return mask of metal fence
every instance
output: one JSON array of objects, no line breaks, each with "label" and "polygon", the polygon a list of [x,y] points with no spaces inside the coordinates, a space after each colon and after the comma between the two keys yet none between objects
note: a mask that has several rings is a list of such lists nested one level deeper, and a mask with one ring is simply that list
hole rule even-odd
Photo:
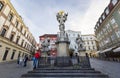
[{"label": "metal fence", "polygon": [[73,57],[42,57],[39,59],[39,63],[38,67],[49,67],[50,66],[55,67],[60,66],[58,67],[71,66],[79,66],[81,68],[90,68],[91,67],[90,64],[89,57],[85,56],[76,56],[78,57],[75,56]]}]

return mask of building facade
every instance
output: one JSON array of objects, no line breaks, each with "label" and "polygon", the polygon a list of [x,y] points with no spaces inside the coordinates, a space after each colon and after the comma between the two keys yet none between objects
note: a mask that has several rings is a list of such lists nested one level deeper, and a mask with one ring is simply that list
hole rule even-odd
[{"label": "building facade", "polygon": [[78,36],[79,34],[81,38],[81,32],[79,31],[68,30],[64,31],[67,33],[69,41],[70,41],[70,45],[69,48],[74,49],[76,53],[78,47],[76,43],[76,39]]},{"label": "building facade", "polygon": [[[45,34],[41,36],[39,36],[39,42],[40,46],[39,47],[41,48],[42,52],[42,56],[46,56],[50,55],[55,56],[57,55],[57,50],[55,42],[57,41],[57,34]],[[42,45],[45,41],[46,39],[50,41],[47,42],[49,43],[48,50],[49,48],[48,52],[44,50],[43,51],[43,46]]]},{"label": "building facade", "polygon": [[120,45],[119,42],[120,44],[120,0],[110,0],[110,2],[108,6],[106,7],[104,11],[101,15],[97,23],[96,24],[95,29],[94,27],[95,31],[95,34],[99,43],[99,46],[100,54],[102,54],[106,57],[120,57],[120,52],[119,54],[120,48],[119,49]]},{"label": "building facade", "polygon": [[96,39],[95,35],[91,34],[86,34],[88,35],[82,35],[82,39],[84,42],[84,46],[86,50],[86,54],[87,53],[90,55],[96,52],[97,50],[97,46]]},{"label": "building facade", "polygon": [[0,0],[0,62],[9,61],[16,60],[19,56],[30,55],[35,51],[36,42],[33,36],[26,25],[24,23],[21,17],[14,8],[10,1],[11,0]]}]

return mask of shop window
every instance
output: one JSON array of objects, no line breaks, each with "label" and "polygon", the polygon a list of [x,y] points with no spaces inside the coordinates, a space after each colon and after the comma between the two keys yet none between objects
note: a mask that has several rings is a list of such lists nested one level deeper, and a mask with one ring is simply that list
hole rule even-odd
[{"label": "shop window", "polygon": [[11,56],[11,59],[14,59],[15,51],[14,49]]},{"label": "shop window", "polygon": [[4,60],[2,61],[6,60],[9,50],[7,49],[6,49],[2,60]]}]

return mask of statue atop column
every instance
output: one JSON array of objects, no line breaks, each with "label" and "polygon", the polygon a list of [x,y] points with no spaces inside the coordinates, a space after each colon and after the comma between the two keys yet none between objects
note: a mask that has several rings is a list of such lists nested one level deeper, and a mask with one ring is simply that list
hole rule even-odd
[{"label": "statue atop column", "polygon": [[67,19],[68,13],[63,12],[65,11],[61,11],[57,13],[56,18],[57,16],[57,20],[59,23],[59,27],[60,33],[60,37],[63,38],[66,36],[65,31],[65,24],[64,24]]}]

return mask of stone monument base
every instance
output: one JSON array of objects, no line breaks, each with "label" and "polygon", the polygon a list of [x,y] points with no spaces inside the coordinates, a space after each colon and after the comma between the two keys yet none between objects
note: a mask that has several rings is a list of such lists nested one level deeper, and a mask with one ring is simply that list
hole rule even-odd
[{"label": "stone monument base", "polygon": [[86,56],[86,52],[84,51],[80,51],[79,54],[79,56]]},{"label": "stone monument base", "polygon": [[55,62],[55,66],[60,67],[65,67],[72,66],[72,62],[70,57],[65,56],[63,57],[57,57]]},{"label": "stone monument base", "polygon": [[57,53],[56,66],[70,66],[71,65],[71,61],[69,55],[69,46],[70,42],[68,41],[58,41],[56,42],[57,48]]},{"label": "stone monument base", "polygon": [[56,42],[57,48],[57,56],[60,57],[65,56],[69,56],[69,46],[70,42],[68,41],[58,41]]}]

